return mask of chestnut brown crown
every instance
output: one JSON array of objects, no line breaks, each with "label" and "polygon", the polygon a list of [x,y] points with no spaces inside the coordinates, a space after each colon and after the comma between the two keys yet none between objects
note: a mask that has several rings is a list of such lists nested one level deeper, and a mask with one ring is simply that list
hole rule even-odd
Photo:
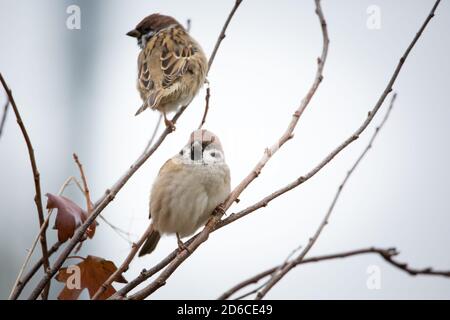
[{"label": "chestnut brown crown", "polygon": [[211,145],[213,145],[219,149],[222,150],[222,146],[218,136],[213,133],[212,132],[205,129],[199,129],[197,130],[192,132],[189,139],[188,144],[192,144],[197,141],[206,146]]},{"label": "chestnut brown crown", "polygon": [[150,15],[146,17],[132,30],[127,33],[127,35],[132,37],[139,38],[144,35],[151,33],[156,33],[159,31],[172,25],[177,25],[183,28],[181,24],[176,20],[170,16],[162,15],[158,13]]}]

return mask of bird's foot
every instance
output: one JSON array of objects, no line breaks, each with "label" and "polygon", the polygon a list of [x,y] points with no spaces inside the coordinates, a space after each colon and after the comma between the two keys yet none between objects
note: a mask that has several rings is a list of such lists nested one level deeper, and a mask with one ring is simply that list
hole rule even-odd
[{"label": "bird's foot", "polygon": [[176,130],[175,124],[164,115],[164,120],[166,127],[168,127],[172,132]]},{"label": "bird's foot", "polygon": [[226,215],[226,213],[224,203],[221,204],[216,207],[215,213],[219,215]]},{"label": "bird's foot", "polygon": [[180,253],[184,251],[185,249],[190,256],[191,252],[187,246],[182,242],[178,234],[177,235],[178,252]]}]

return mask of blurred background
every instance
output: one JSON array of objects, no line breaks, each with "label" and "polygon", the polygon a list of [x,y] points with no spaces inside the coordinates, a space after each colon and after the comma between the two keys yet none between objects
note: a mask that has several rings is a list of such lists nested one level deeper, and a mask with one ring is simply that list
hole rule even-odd
[{"label": "blurred background", "polygon": [[[43,193],[56,193],[67,177],[79,175],[71,154],[76,151],[84,165],[93,200],[98,199],[136,159],[147,143],[159,114],[148,111],[134,118],[140,100],[135,85],[138,48],[135,40],[124,35],[144,17],[155,12],[171,15],[182,23],[192,19],[191,34],[199,41],[209,56],[234,1],[164,1],[132,0],[60,1],[0,0],[0,70],[11,88],[33,143],[40,172]],[[450,178],[449,109],[450,3],[443,0],[433,19],[407,60],[394,87],[398,98],[391,116],[371,151],[347,185],[323,234],[309,255],[324,254],[370,246],[397,247],[401,253],[398,258],[416,267],[450,268],[449,240],[450,209],[448,182]],[[259,160],[264,150],[280,136],[313,80],[322,45],[320,29],[312,1],[266,1],[244,0],[233,19],[209,75],[211,86],[210,110],[206,127],[220,136],[232,174],[232,185],[239,183]],[[286,144],[229,211],[236,212],[307,172],[360,125],[384,89],[399,59],[429,12],[435,1],[330,0],[322,2],[331,41],[323,82],[295,131],[295,138]],[[152,298],[214,298],[239,281],[283,261],[294,248],[306,244],[320,222],[346,172],[363,149],[386,109],[386,103],[372,124],[361,137],[311,180],[260,210],[217,232],[187,260]],[[450,299],[450,278],[412,277],[388,265],[378,257],[367,255],[302,266],[292,271],[266,297],[276,299]],[[34,186],[26,146],[10,109],[0,144],[0,298],[6,299],[28,250],[39,229],[34,201]],[[109,221],[130,233],[133,242],[148,227],[148,192],[160,166],[186,143],[189,134],[200,122],[204,105],[204,88],[177,124],[177,129],[130,180],[103,213]],[[100,220],[96,236],[84,244],[81,254],[100,256],[119,265],[130,250],[130,244]],[[176,247],[175,237],[164,237],[153,254],[134,261],[125,276],[129,281],[143,269],[152,266]],[[80,29],[67,29],[67,7],[77,5],[81,12]],[[375,289],[367,285],[373,265],[380,271],[380,287]],[[85,198],[71,185],[65,194],[82,206]],[[50,297],[55,298],[62,285],[53,284]],[[48,229],[49,247],[56,239],[56,232]],[[0,92],[0,106],[7,100]]]}]

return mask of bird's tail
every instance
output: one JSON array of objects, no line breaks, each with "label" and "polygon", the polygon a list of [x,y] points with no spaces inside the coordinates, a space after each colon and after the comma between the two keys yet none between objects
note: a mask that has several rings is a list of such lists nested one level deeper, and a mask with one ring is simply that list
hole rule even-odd
[{"label": "bird's tail", "polygon": [[135,115],[136,116],[148,108],[155,110],[159,104],[161,99],[162,99],[164,91],[162,90],[154,90],[150,95],[143,103],[142,105],[138,110]]},{"label": "bird's tail", "polygon": [[141,249],[140,250],[138,256],[140,257],[151,253],[155,248],[161,237],[160,233],[158,231],[154,230],[152,230]]},{"label": "bird's tail", "polygon": [[148,105],[147,103],[143,103],[141,107],[139,108],[135,114],[136,117],[138,115],[146,109],[147,109]]}]

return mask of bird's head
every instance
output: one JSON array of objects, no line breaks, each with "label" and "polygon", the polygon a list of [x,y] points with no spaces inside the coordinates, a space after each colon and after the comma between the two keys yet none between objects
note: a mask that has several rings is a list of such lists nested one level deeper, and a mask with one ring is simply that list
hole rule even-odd
[{"label": "bird's head", "polygon": [[203,130],[197,130],[191,133],[190,138],[188,142],[180,152],[178,156],[181,160],[189,163],[196,164],[202,164],[206,165],[223,163],[225,161],[223,149],[219,139],[216,135],[211,132],[207,130],[201,129]]},{"label": "bird's head", "polygon": [[174,18],[156,13],[150,15],[146,17],[133,29],[127,33],[127,35],[136,38],[138,44],[141,48],[145,48],[146,44],[151,37],[160,31],[173,25],[177,25],[183,28]]}]

